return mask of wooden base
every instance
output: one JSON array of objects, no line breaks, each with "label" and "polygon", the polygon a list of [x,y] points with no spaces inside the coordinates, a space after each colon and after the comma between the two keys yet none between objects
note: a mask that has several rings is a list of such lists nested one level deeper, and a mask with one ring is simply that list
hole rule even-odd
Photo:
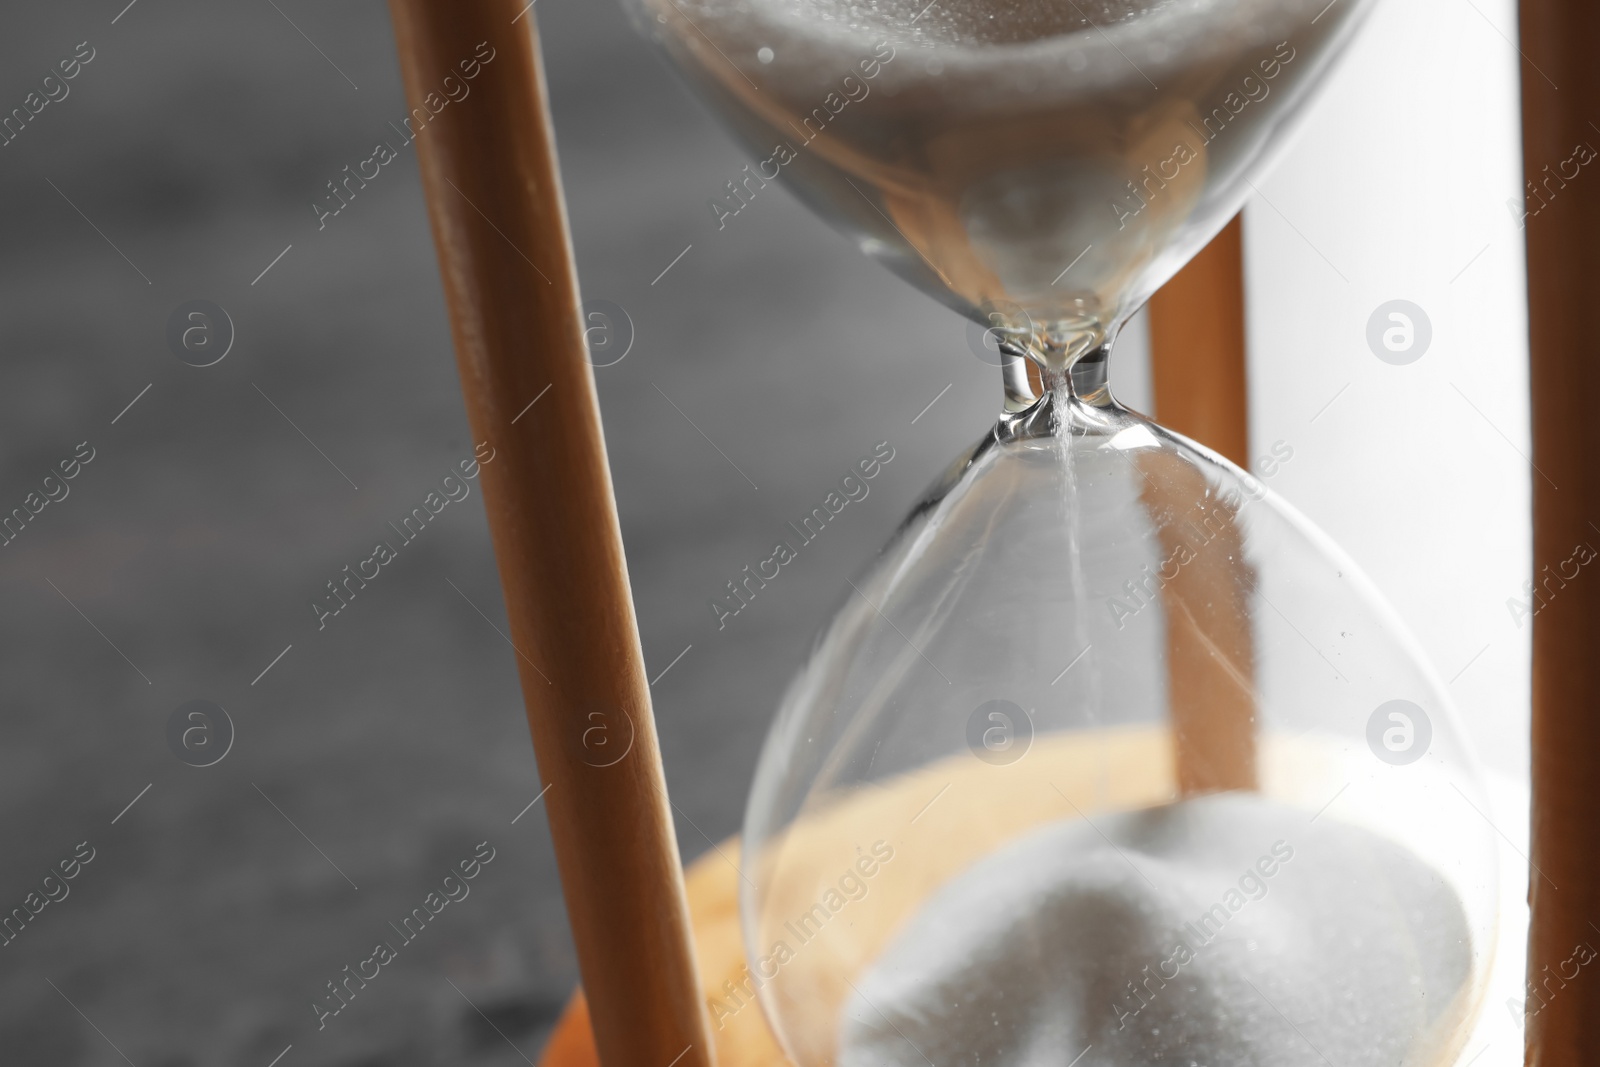
[{"label": "wooden base", "polygon": [[[1041,737],[1019,762],[1002,768],[983,764],[964,752],[882,785],[863,788],[802,817],[764,860],[773,869],[764,906],[767,916],[799,921],[839,877],[881,841],[894,851],[892,858],[878,864],[862,892],[798,947],[769,988],[785,993],[797,1059],[806,1064],[830,1062],[850,978],[869,966],[929,897],[952,878],[1016,837],[1048,823],[1167,803],[1180,797],[1176,738],[1169,727],[1155,725]],[[719,1067],[784,1067],[787,1063],[760,1005],[752,1000],[738,915],[741,877],[756,878],[756,864],[741,857],[737,841],[729,841],[701,857],[687,871],[688,898],[703,995]],[[1313,812],[1351,779],[1371,772],[1371,757],[1342,743],[1267,735],[1260,740],[1262,794]],[[542,1067],[597,1067],[586,1007],[580,992],[569,1006],[542,1055]],[[1430,1061],[1418,1056],[1417,1067],[1443,1067],[1458,1054],[1482,992],[1477,986],[1462,993],[1438,1039],[1441,1053]],[[1342,814],[1381,827],[1392,817],[1392,802],[1369,782],[1347,796]],[[769,936],[790,937],[785,923],[773,923]]]},{"label": "wooden base", "polygon": [[[1130,809],[1168,801],[1178,796],[1172,734],[1158,727],[1138,727],[1040,739],[1021,761],[1001,768],[982,763],[964,753],[905,776],[884,787],[869,787],[802,818],[768,861],[781,867],[766,905],[769,914],[797,918],[805,915],[832,882],[880,840],[895,853],[869,880],[866,895],[846,905],[848,919],[822,928],[782,969],[782,982],[793,998],[790,1011],[807,1013],[797,1053],[806,1061],[825,1057],[834,1045],[836,1022],[849,988],[839,979],[870,963],[919,903],[966,866],[1023,833],[1049,822],[1110,809]],[[738,916],[741,877],[755,877],[754,865],[742,859],[737,841],[728,842],[697,859],[685,873],[697,961],[718,1064],[722,1067],[785,1067],[788,1063],[759,1006],[747,994],[749,980]],[[598,1067],[581,991],[567,1008],[540,1061],[546,1067]]]}]

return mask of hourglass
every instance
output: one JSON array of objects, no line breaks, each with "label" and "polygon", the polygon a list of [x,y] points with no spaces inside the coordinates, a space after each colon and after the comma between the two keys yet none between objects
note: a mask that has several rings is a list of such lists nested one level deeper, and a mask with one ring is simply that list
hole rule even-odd
[{"label": "hourglass", "polygon": [[635,13],[757,157],[711,210],[732,213],[763,183],[780,178],[873,258],[991,332],[1003,357],[1000,421],[926,495],[848,592],[785,696],[759,762],[745,823],[741,923],[748,968],[712,998],[714,1015],[757,998],[787,1055],[799,1065],[1070,1063],[1091,1052],[1097,1063],[1454,1063],[1480,1008],[1495,930],[1495,856],[1476,771],[1443,688],[1373,587],[1321,533],[1239,467],[1118,404],[1107,383],[1108,358],[1125,320],[1231,217],[1369,4],[1352,0],[636,0]]}]

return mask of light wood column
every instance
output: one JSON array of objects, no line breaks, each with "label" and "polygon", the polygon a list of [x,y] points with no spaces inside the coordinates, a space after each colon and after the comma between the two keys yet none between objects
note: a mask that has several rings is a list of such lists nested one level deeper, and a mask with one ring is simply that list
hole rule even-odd
[{"label": "light wood column", "polygon": [[[1596,309],[1600,291],[1600,162],[1593,162],[1600,147],[1600,8],[1591,0],[1523,0],[1520,17],[1524,171],[1528,185],[1522,209],[1528,261],[1533,461],[1534,570],[1570,558],[1579,547],[1600,548],[1600,443],[1596,418],[1600,403],[1600,347],[1596,341]],[[1539,1067],[1575,1067],[1600,1063],[1600,976],[1572,961],[1581,946],[1600,946],[1600,852],[1600,578],[1586,570],[1548,599],[1533,619],[1531,859],[1527,1063]]]},{"label": "light wood column", "polygon": [[1245,306],[1241,215],[1234,218],[1199,254],[1150,299],[1148,311],[1156,418],[1165,426],[1206,445],[1245,469],[1250,468]]},{"label": "light wood column", "polygon": [[[1167,666],[1179,790],[1186,795],[1233,789],[1254,789],[1257,783],[1252,629],[1235,515],[1214,501],[1202,502],[1205,483],[1200,471],[1166,465],[1146,470],[1145,506],[1169,517],[1162,541],[1165,558],[1178,551],[1182,536],[1178,520],[1219,525],[1222,531],[1163,587],[1163,600],[1167,622]],[[1200,254],[1153,296],[1149,305],[1152,378],[1157,420],[1164,426],[1204,444],[1247,470],[1249,462],[1245,305],[1241,217],[1235,217]]]},{"label": "light wood column", "polygon": [[[713,1058],[690,945],[689,920],[590,365],[586,359],[578,291],[532,11],[520,0],[390,0],[407,100],[425,120],[416,143],[473,437],[494,453],[482,463],[482,485],[555,851],[600,1061],[607,1067],[710,1067]],[[439,93],[461,92],[446,108]]]}]

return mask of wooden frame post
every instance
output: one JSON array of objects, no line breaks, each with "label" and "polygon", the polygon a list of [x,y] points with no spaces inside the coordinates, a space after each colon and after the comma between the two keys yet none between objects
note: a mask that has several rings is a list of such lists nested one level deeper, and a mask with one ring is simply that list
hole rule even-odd
[{"label": "wooden frame post", "polygon": [[[1257,787],[1253,643],[1248,589],[1237,588],[1241,536],[1230,513],[1220,515],[1229,534],[1167,584],[1162,596],[1166,608],[1168,677],[1179,791],[1185,795]],[[1157,417],[1161,424],[1201,443],[1246,469],[1250,465],[1242,217],[1238,215],[1188,264],[1150,299],[1149,308],[1152,383]],[[1172,498],[1146,501],[1156,509],[1194,506],[1205,488],[1199,471],[1172,472],[1162,479],[1149,479],[1146,494]],[[1167,555],[1177,551],[1176,541],[1163,545]]]},{"label": "wooden frame post", "polygon": [[[1524,227],[1527,249],[1533,460],[1533,573],[1586,547],[1592,555],[1600,546],[1600,444],[1595,414],[1600,402],[1600,349],[1594,302],[1600,279],[1600,186],[1587,187],[1561,171],[1590,162],[1600,146],[1600,68],[1594,57],[1600,42],[1600,9],[1590,0],[1522,0],[1520,19],[1525,198],[1515,212]],[[1534,1067],[1577,1067],[1600,1062],[1600,980],[1586,974],[1569,982],[1559,972],[1582,946],[1600,946],[1600,778],[1600,580],[1586,573],[1548,597],[1533,620],[1531,853],[1526,1062]]]},{"label": "wooden frame post", "polygon": [[[551,830],[599,1055],[605,1067],[711,1067],[712,1052],[690,944],[689,921],[591,371],[586,359],[577,285],[532,13],[521,0],[390,0],[407,99],[427,119],[416,140],[471,428],[495,453],[482,467],[482,483]],[[449,109],[430,107],[452,83],[471,86]]]}]

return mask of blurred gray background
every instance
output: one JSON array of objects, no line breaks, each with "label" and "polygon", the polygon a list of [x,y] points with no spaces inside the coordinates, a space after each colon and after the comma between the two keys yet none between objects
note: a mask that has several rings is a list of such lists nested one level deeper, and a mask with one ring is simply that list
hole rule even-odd
[{"label": "blurred gray background", "polygon": [[[311,605],[471,452],[411,146],[320,231],[312,205],[406,115],[384,5],[293,0],[68,0],[0,8],[0,117],[38,109],[0,149],[0,517],[37,510],[0,554],[0,916],[39,912],[0,945],[0,1064],[276,1067],[517,1064],[536,1056],[576,976],[527,730],[476,483],[321,631]],[[991,423],[1000,397],[994,369],[973,356],[964,323],[871,264],[774,184],[720,231],[706,203],[749,161],[634,33],[614,0],[543,0],[537,5],[584,296],[624,307],[636,334],[625,359],[596,373],[681,847],[690,860],[738,828],[754,757],[782,688],[818,627],[924,486]],[[1246,215],[1254,452],[1290,444],[1296,459],[1271,482],[1356,557],[1414,627],[1492,767],[1526,780],[1527,636],[1505,609],[1529,573],[1521,237],[1504,204],[1521,193],[1513,2],[1385,4]],[[754,603],[719,630],[708,602],[882,440],[896,459]],[[485,840],[496,858],[347,1008],[319,1031],[312,1003]],[[1403,368],[1376,360],[1363,335],[1373,309],[1397,297],[1425,306],[1436,333],[1428,358]],[[174,309],[198,298],[225,308],[236,337],[225,359],[202,369],[178,360],[165,338]],[[187,766],[167,740],[175,709],[197,699],[226,708],[233,744],[213,766]],[[1114,365],[1119,395],[1144,408],[1137,342]],[[41,107],[46,74],[93,49],[62,98]],[[69,883],[44,879],[86,841],[95,856]],[[69,483],[44,479],[83,444],[94,456]],[[1473,144],[1474,166],[1439,169]]]},{"label": "blurred gray background", "polygon": [[[577,975],[542,809],[519,815],[540,791],[476,484],[322,631],[310,605],[471,451],[412,147],[320,230],[311,203],[407,114],[382,3],[99,1],[9,7],[0,18],[0,114],[20,106],[74,50],[94,57],[0,152],[0,515],[20,506],[82,441],[95,456],[0,552],[0,913],[24,906],[54,866],[87,841],[95,858],[0,951],[0,1062],[161,1067],[303,1065],[513,1064],[535,1057]],[[683,853],[690,859],[737,830],[753,762],[779,693],[818,625],[927,482],[993,420],[997,373],[972,355],[962,322],[869,263],[775,185],[719,233],[706,202],[747,161],[607,0],[545,0],[537,6],[584,295],[623,306],[637,333],[626,359],[597,373],[624,532]],[[708,601],[883,439],[897,452],[870,492],[720,632]],[[472,886],[321,1032],[311,1004],[484,839],[497,853]],[[231,351],[213,367],[186,366],[167,347],[168,315],[194,298],[221,305],[236,331]],[[167,744],[168,718],[191,699],[222,705],[236,733],[226,757],[208,768],[185,765]]]}]

